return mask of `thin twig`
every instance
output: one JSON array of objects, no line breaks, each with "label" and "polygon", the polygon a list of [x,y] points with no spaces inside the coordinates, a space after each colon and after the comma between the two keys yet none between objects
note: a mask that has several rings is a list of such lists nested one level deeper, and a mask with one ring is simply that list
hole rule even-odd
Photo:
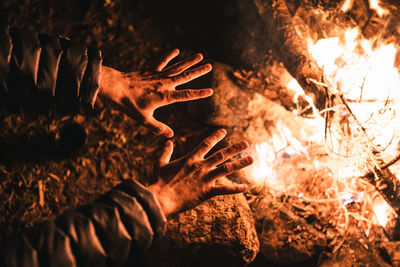
[{"label": "thin twig", "polygon": [[398,155],[393,159],[389,162],[380,167],[381,170],[384,170],[388,168],[393,165],[400,160],[400,154]]},{"label": "thin twig", "polygon": [[[374,145],[367,135],[365,127],[363,126],[355,115],[352,110],[348,104],[346,100],[343,96],[343,94],[338,94],[338,95],[348,111],[351,115],[362,130],[364,134],[367,139],[373,146],[374,148]],[[319,82],[313,79],[308,79],[312,82],[318,85],[323,86],[327,91],[330,86],[328,84]]]},{"label": "thin twig", "polygon": [[[365,134],[366,136],[366,130],[364,126],[362,126],[362,125],[359,121],[355,115],[352,111],[346,100],[344,98],[342,94],[339,94],[339,96],[342,102],[345,106],[348,111],[354,119],[356,122],[361,128]],[[367,135],[366,137],[369,139]]]},{"label": "thin twig", "polygon": [[348,232],[349,216],[347,208],[343,205],[341,205],[341,207],[344,211],[345,219],[345,223],[343,237],[341,241],[333,248],[332,253],[336,253],[341,247],[346,239]]},{"label": "thin twig", "polygon": [[363,94],[364,87],[367,75],[368,74],[366,74],[363,79],[363,80],[360,90],[360,95],[359,102],[361,102]]}]

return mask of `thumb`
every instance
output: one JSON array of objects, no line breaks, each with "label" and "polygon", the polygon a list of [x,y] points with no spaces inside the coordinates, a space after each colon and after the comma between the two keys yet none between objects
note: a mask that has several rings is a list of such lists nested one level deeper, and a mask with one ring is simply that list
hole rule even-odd
[{"label": "thumb", "polygon": [[173,144],[171,140],[167,140],[167,141],[165,144],[162,152],[159,159],[159,166],[160,168],[168,164],[171,158],[173,151]]},{"label": "thumb", "polygon": [[159,121],[158,121],[153,117],[151,117],[143,122],[144,126],[145,126],[152,130],[154,134],[164,136],[168,138],[172,138],[174,134],[173,130],[170,127],[163,123]]}]

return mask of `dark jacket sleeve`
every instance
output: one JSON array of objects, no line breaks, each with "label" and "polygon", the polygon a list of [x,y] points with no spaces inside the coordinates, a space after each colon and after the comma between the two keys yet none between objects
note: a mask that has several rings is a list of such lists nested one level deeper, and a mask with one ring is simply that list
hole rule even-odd
[{"label": "dark jacket sleeve", "polygon": [[63,215],[55,220],[49,220],[28,231],[15,235],[0,242],[0,258],[1,266],[53,266],[57,267],[66,266],[137,266],[142,254],[155,240],[159,239],[165,234],[166,220],[155,197],[140,184],[132,180],[128,180],[123,182],[118,186],[93,203],[72,212]]},{"label": "dark jacket sleeve", "polygon": [[26,98],[34,94],[46,97],[79,102],[93,107],[99,88],[100,71],[102,59],[100,50],[73,42],[65,38],[50,36],[22,29],[4,27],[0,29],[0,90],[14,96]]},{"label": "dark jacket sleeve", "polygon": [[[0,241],[0,266],[97,266],[116,266],[135,265],[142,254],[156,240],[164,235],[166,220],[155,197],[136,181],[125,181],[93,203],[61,216],[54,220],[49,220],[33,228]],[[0,28],[0,91],[5,94],[29,99],[33,95],[43,95],[62,100],[75,101],[92,106],[98,93],[101,63],[101,54],[99,50],[74,43],[64,38],[53,37],[19,29]]]}]

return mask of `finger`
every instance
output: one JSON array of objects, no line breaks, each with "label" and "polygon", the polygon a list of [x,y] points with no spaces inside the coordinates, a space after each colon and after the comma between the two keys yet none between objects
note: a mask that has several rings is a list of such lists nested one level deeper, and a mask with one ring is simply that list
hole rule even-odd
[{"label": "finger", "polygon": [[203,159],[204,156],[220,141],[225,137],[227,133],[225,129],[219,129],[209,136],[202,141],[190,154],[190,156],[194,159]]},{"label": "finger", "polygon": [[155,135],[159,135],[164,136],[168,138],[172,138],[174,134],[173,130],[165,124],[159,121],[157,121],[153,116],[152,118],[144,120],[143,125],[151,129]]},{"label": "finger", "polygon": [[220,150],[215,153],[209,157],[205,160],[205,164],[208,166],[215,166],[224,162],[228,159],[241,152],[247,149],[249,145],[248,144],[248,143],[244,141],[232,145],[226,148]]},{"label": "finger", "polygon": [[177,75],[181,73],[187,69],[193,66],[198,63],[203,59],[203,55],[199,53],[190,57],[171,66],[164,70],[163,71],[168,74],[169,77]]},{"label": "finger", "polygon": [[226,163],[219,166],[207,174],[204,179],[207,182],[211,181],[220,177],[222,177],[230,174],[241,169],[250,165],[254,162],[253,158],[251,156],[247,156],[247,157],[237,160],[233,162]]},{"label": "finger", "polygon": [[208,97],[212,95],[213,94],[213,90],[209,88],[210,89],[189,89],[179,90],[169,91],[165,93],[165,101],[164,105],[166,105],[177,102],[181,102],[199,99]]},{"label": "finger", "polygon": [[220,195],[224,195],[241,193],[247,190],[248,188],[246,184],[236,184],[234,185],[221,185],[213,187],[210,189],[207,195],[207,198],[209,198]]},{"label": "finger", "polygon": [[171,140],[167,140],[167,141],[164,146],[163,151],[160,156],[159,161],[159,166],[160,168],[168,164],[170,161],[173,151],[173,144]]},{"label": "finger", "polygon": [[199,77],[204,75],[212,70],[212,68],[211,64],[206,64],[197,68],[190,70],[185,71],[182,73],[176,76],[172,77],[172,81],[175,85],[180,85],[188,82]]},{"label": "finger", "polygon": [[170,61],[178,55],[180,51],[178,49],[174,49],[174,50],[168,52],[157,66],[156,69],[156,71],[160,72],[167,66]]}]

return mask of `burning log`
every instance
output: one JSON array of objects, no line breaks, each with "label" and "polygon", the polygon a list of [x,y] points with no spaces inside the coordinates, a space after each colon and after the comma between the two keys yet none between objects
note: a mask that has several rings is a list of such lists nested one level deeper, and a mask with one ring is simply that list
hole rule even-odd
[{"label": "burning log", "polygon": [[[262,81],[253,86],[246,84],[240,84],[234,80],[238,74],[231,66],[218,62],[214,62],[210,84],[214,91],[213,97],[187,105],[188,113],[197,119],[204,119],[205,123],[220,127],[226,127],[232,129],[230,136],[232,141],[239,141],[242,137],[253,143],[261,142],[271,138],[270,130],[275,127],[278,122],[286,125],[291,129],[302,129],[292,133],[294,137],[302,140],[313,135],[315,129],[310,127],[303,127],[305,119],[288,111],[294,107],[292,93],[283,87],[275,92],[272,90],[256,90],[257,85],[261,85]],[[198,110],[206,110],[204,113],[209,114],[206,118],[203,113],[199,114]],[[254,132],[258,132],[258,136],[254,136]]]},{"label": "burning log", "polygon": [[[394,210],[400,218],[400,182],[396,176],[387,168],[395,162],[386,164],[379,169],[375,169],[374,172],[371,172],[362,177],[374,186],[377,190],[384,198],[387,202]],[[397,239],[400,235],[397,232]],[[398,160],[399,160],[399,158],[395,158]]]},{"label": "burning log", "polygon": [[291,75],[295,78],[307,93],[313,94],[316,106],[321,110],[326,107],[327,93],[323,87],[310,81],[312,79],[322,82],[323,72],[319,67],[317,63],[312,57],[303,41],[297,33],[288,8],[284,0],[255,0],[255,3],[258,8],[259,13],[266,24],[273,46],[282,62]]}]

